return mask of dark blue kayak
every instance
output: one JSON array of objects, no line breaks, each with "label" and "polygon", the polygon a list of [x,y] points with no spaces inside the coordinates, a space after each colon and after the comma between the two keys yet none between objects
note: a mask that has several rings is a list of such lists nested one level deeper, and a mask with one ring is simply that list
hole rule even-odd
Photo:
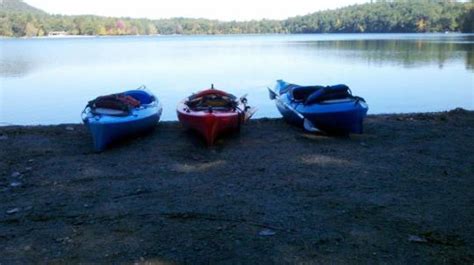
[{"label": "dark blue kayak", "polygon": [[278,109],[286,121],[293,124],[304,127],[307,131],[320,131],[335,134],[363,133],[363,121],[366,116],[368,110],[368,106],[363,98],[353,96],[351,90],[346,85],[326,86],[302,86],[288,83],[282,80],[278,80],[274,89],[270,89],[270,98],[275,100]]},{"label": "dark blue kayak", "polygon": [[130,96],[139,101],[139,106],[133,107],[126,111],[114,109],[102,108],[95,109],[88,107],[83,111],[82,118],[84,123],[87,127],[92,135],[94,148],[97,151],[102,151],[111,144],[119,140],[153,129],[159,122],[162,112],[162,105],[155,96],[148,91],[143,89],[137,89],[124,92],[120,95]]}]

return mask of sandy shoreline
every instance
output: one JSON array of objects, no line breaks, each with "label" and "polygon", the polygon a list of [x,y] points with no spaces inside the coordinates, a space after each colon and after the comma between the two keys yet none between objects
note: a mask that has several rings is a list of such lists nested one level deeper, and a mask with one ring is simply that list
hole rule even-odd
[{"label": "sandy shoreline", "polygon": [[36,126],[24,127],[14,126],[0,127],[0,225],[0,264],[50,263],[55,264],[76,263],[211,264],[298,264],[472,264],[474,260],[474,111],[456,110],[449,112],[430,114],[374,115],[367,118],[365,134],[342,138],[312,135],[286,124],[281,119],[266,119],[251,121],[240,133],[218,141],[216,147],[208,148],[194,134],[184,131],[177,122],[163,122],[149,135],[122,143],[101,154],[93,153],[90,137],[82,125]]}]

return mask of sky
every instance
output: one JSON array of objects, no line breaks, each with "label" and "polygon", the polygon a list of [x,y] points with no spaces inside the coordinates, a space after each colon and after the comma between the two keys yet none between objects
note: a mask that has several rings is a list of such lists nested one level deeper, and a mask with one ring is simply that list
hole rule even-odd
[{"label": "sky", "polygon": [[129,1],[119,0],[77,0],[73,1],[59,0],[25,0],[25,2],[31,5],[53,14],[78,15],[90,14],[94,15],[120,17],[146,18],[155,19],[161,18],[182,17],[216,19],[226,21],[235,20],[239,21],[257,19],[283,19],[294,16],[301,15],[305,15],[316,11],[336,8],[354,4],[367,2],[370,0],[333,0],[329,1],[307,0],[197,0],[133,0]]}]

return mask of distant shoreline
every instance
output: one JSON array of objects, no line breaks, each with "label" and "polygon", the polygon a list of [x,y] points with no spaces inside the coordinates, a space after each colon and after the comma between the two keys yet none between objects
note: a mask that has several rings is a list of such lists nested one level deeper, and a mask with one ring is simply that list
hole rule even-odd
[{"label": "distant shoreline", "polygon": [[89,38],[119,37],[159,37],[182,36],[267,36],[290,35],[353,35],[444,35],[455,34],[470,35],[474,35],[474,33],[454,32],[436,32],[414,33],[409,33],[397,32],[399,33],[385,32],[376,33],[370,32],[372,33],[253,33],[219,34],[164,34],[142,35],[62,35],[52,36],[18,37],[0,36],[0,39],[66,39]]}]

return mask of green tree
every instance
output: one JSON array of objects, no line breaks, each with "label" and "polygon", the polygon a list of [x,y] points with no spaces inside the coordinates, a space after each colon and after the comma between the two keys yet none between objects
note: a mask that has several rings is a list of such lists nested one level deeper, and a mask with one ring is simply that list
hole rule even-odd
[{"label": "green tree", "polygon": [[473,32],[474,19],[473,2],[463,3],[450,0],[437,1],[433,0],[381,0],[366,4],[354,5],[338,9],[317,12],[304,16],[299,16],[282,20],[263,20],[221,22],[216,20],[179,18],[153,20],[145,19],[115,18],[92,16],[71,16],[51,15],[28,6],[23,2],[16,0],[8,0],[8,5],[0,5],[0,35],[5,36],[38,36],[53,31],[64,31],[70,34],[93,35],[166,34],[230,34],[253,33],[336,33],[419,32],[435,32],[454,31]]}]

